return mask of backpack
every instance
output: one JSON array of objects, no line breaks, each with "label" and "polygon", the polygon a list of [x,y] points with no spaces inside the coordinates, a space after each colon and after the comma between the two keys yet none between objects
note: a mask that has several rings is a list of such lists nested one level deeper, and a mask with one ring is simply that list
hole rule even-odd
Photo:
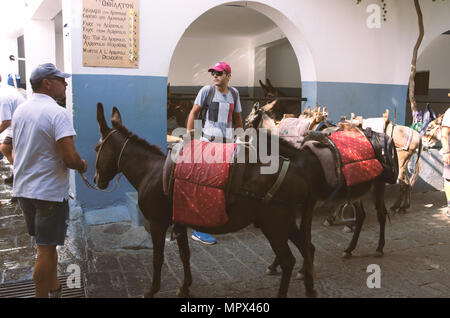
[{"label": "backpack", "polygon": [[[202,108],[197,119],[202,121],[202,127],[204,127],[206,116],[208,109],[211,104],[215,94],[216,89],[214,85],[210,85],[208,89],[208,94],[206,99],[205,104]],[[228,87],[232,95],[234,103],[234,105],[236,105],[237,99],[237,94],[234,88],[230,86]]]}]

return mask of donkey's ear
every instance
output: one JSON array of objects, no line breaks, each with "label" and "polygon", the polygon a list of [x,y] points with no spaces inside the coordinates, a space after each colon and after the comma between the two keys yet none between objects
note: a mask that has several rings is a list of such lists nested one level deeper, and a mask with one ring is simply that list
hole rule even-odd
[{"label": "donkey's ear", "polygon": [[278,100],[276,100],[272,101],[271,103],[269,103],[262,107],[262,110],[266,112],[267,112],[273,109],[276,104]]},{"label": "donkey's ear", "polygon": [[111,122],[114,127],[118,126],[122,126],[122,121],[121,116],[119,110],[115,107],[113,107],[112,113]]},{"label": "donkey's ear", "polygon": [[266,79],[266,83],[271,89],[275,89],[274,88],[271,82],[267,77]]},{"label": "donkey's ear", "polygon": [[99,102],[97,105],[97,119],[102,137],[103,137],[108,134],[108,133],[110,129],[107,124],[104,115],[104,111],[102,103]]},{"label": "donkey's ear", "polygon": [[260,85],[263,89],[266,95],[268,93],[268,89],[260,79],[259,81]]}]

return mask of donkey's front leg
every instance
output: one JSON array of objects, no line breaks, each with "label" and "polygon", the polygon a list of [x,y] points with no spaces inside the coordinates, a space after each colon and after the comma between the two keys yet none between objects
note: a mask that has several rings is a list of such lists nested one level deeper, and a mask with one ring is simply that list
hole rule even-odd
[{"label": "donkey's front leg", "polygon": [[385,206],[384,197],[384,187],[385,187],[384,183],[376,186],[376,203],[377,217],[380,227],[379,239],[378,246],[376,252],[376,256],[380,256],[380,257],[384,255],[383,249],[385,244],[385,227],[387,211]]},{"label": "donkey's front leg", "polygon": [[165,238],[168,226],[167,225],[159,224],[153,221],[150,225],[150,229],[153,245],[153,274],[151,287],[150,291],[145,292],[144,297],[147,298],[152,298],[160,289],[161,275],[161,271],[164,260],[164,256]]},{"label": "donkey's front leg", "polygon": [[181,260],[182,260],[184,272],[184,281],[182,286],[178,290],[177,297],[189,297],[189,288],[192,284],[192,277],[190,263],[190,250],[188,242],[187,231],[187,227],[178,225],[176,227],[178,236],[177,239],[178,246]]}]

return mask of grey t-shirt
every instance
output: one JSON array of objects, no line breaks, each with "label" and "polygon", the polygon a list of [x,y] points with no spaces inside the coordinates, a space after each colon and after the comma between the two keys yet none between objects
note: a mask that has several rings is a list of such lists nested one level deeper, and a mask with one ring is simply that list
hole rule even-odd
[{"label": "grey t-shirt", "polygon": [[[222,94],[216,88],[215,94],[209,107],[206,114],[205,123],[203,129],[203,133],[210,136],[220,137],[224,137],[228,139],[233,139],[232,128],[233,113],[240,113],[242,110],[238,90],[230,86],[227,94]],[[199,92],[194,103],[204,108],[208,94],[210,86],[204,86]],[[237,97],[235,106],[234,104],[233,96],[230,90],[232,89],[235,91]]]}]

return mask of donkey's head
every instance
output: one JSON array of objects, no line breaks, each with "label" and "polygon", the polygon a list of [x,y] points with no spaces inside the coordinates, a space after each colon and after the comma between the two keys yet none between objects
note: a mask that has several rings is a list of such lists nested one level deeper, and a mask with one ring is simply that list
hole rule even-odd
[{"label": "donkey's head", "polygon": [[254,105],[253,104],[252,110],[245,120],[245,128],[256,128],[260,127],[261,121],[264,112],[268,115],[272,112],[274,107],[277,102],[277,100],[272,101],[272,102],[265,105],[261,107],[257,101]]},{"label": "donkey's head", "polygon": [[103,105],[99,102],[97,105],[97,119],[101,136],[99,143],[96,145],[95,150],[97,152],[96,159],[94,183],[101,189],[106,189],[109,183],[119,171],[118,164],[120,153],[121,142],[118,142],[119,138],[123,139],[117,129],[117,127],[122,125],[121,115],[117,108],[113,107],[111,122],[113,127],[111,129],[107,124],[104,115]]},{"label": "donkey's head", "polygon": [[434,120],[429,123],[423,135],[422,139],[424,148],[427,149],[433,148],[435,146],[441,141],[441,126],[444,114],[441,114]]}]

